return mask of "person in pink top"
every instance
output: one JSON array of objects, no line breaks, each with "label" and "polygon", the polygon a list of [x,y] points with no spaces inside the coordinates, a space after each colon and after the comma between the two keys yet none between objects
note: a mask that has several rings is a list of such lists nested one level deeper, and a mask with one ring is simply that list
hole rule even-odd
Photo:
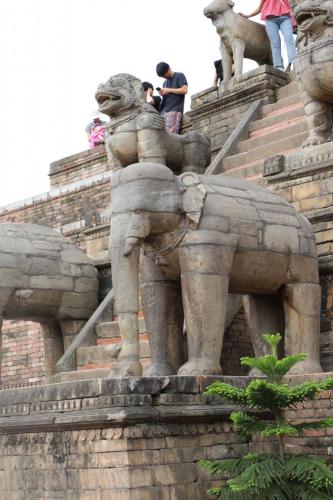
[{"label": "person in pink top", "polygon": [[261,19],[265,21],[266,31],[270,40],[274,67],[283,70],[283,61],[281,51],[281,41],[279,31],[282,32],[286,45],[288,60],[288,65],[286,69],[288,71],[290,70],[296,56],[296,50],[293,35],[293,29],[290,6],[288,0],[261,0],[258,8],[250,14],[239,13],[243,16],[249,18],[261,13]]}]

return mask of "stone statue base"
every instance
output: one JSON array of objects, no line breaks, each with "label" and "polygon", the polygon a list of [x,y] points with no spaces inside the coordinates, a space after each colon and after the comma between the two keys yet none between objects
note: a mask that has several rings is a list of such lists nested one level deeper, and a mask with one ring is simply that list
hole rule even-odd
[{"label": "stone statue base", "polygon": [[[0,499],[12,500],[31,498],[53,498],[71,500],[86,498],[90,500],[157,500],[208,500],[207,489],[220,484],[220,477],[212,477],[196,463],[201,459],[218,459],[241,456],[251,451],[265,451],[262,441],[250,449],[246,440],[233,432],[229,419],[232,408],[211,397],[203,396],[203,391],[212,381],[219,379],[242,388],[252,379],[248,377],[173,377],[152,378],[96,379],[0,391]],[[316,408],[321,408],[321,416],[329,416],[331,411],[326,404],[315,401],[312,408],[307,409],[307,417],[315,416]],[[327,447],[333,444],[333,436],[326,438],[323,453],[327,454]],[[308,377],[294,377],[296,384]],[[294,410],[293,419],[303,418]],[[325,398],[331,398],[330,391],[325,391]],[[328,375],[310,375],[311,379]]]}]

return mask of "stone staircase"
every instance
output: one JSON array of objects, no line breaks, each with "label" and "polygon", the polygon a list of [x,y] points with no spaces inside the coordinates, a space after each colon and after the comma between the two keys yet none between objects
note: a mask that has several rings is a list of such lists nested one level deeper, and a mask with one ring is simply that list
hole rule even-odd
[{"label": "stone staircase", "polygon": [[[307,136],[308,132],[304,114],[304,107],[301,101],[296,81],[292,81],[287,85],[277,90],[277,99],[275,103],[262,106],[261,117],[249,125],[249,137],[238,143],[235,155],[227,157],[223,160],[223,174],[240,177],[265,186],[265,180],[262,176],[263,164],[266,158],[275,154],[286,154],[298,149]],[[96,345],[89,347],[81,347],[76,350],[76,371],[58,373],[53,377],[54,381],[59,382],[107,376],[110,368],[115,362],[108,352],[107,347],[113,344],[121,344],[117,319],[111,320],[103,318],[100,322],[95,325]],[[139,320],[140,334],[140,360],[144,370],[150,363],[150,349],[143,316],[141,311]],[[111,318],[110,311],[108,317]]]},{"label": "stone staircase", "polygon": [[261,118],[251,123],[249,127],[249,138],[238,143],[236,153],[234,155],[227,157],[223,160],[223,173],[253,181],[264,186],[266,181],[262,178],[263,164],[265,159],[276,154],[286,154],[298,149],[307,136],[308,132],[304,114],[304,107],[300,97],[296,81],[292,80],[288,85],[277,90],[277,101],[272,104],[262,105]]},{"label": "stone staircase", "polygon": [[[79,347],[76,351],[76,365],[77,369],[74,371],[62,372],[55,375],[51,378],[55,382],[63,382],[73,380],[80,380],[93,378],[106,377],[110,369],[116,361],[109,353],[107,347],[113,345],[122,343],[120,335],[118,322],[116,318],[111,321],[104,317],[102,317],[101,321],[96,323],[95,327],[96,345],[87,347]],[[142,311],[139,312],[139,332],[140,354],[140,361],[142,365],[143,371],[150,365],[150,348]]]}]

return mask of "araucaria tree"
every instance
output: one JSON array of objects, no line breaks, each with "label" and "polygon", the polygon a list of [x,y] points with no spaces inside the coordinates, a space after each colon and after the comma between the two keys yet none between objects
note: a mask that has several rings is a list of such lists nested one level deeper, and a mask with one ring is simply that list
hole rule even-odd
[{"label": "araucaria tree", "polygon": [[287,356],[282,359],[278,358],[278,345],[281,339],[280,334],[272,335],[266,334],[264,338],[271,348],[271,354],[259,358],[241,357],[241,364],[260,370],[266,378],[252,380],[244,390],[217,381],[208,387],[205,394],[216,395],[223,400],[235,403],[244,409],[233,413],[231,417],[235,430],[250,440],[256,435],[277,439],[277,446],[269,453],[250,453],[243,457],[227,459],[218,462],[204,461],[199,462],[213,474],[224,473],[230,478],[224,487],[210,489],[209,493],[219,499],[232,500],[333,500],[333,472],[323,461],[304,454],[289,454],[285,443],[286,437],[301,435],[306,430],[333,427],[333,417],[314,422],[293,423],[285,418],[285,410],[294,408],[297,403],[313,399],[323,390],[333,389],[333,376],[319,382],[308,381],[299,385],[289,386],[283,382],[283,378],[296,363],[305,359],[305,354]]}]

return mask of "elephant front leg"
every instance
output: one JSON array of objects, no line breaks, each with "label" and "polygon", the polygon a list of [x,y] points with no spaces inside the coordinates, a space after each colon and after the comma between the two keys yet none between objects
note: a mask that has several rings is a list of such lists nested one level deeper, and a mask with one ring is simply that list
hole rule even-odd
[{"label": "elephant front leg", "polygon": [[49,380],[51,376],[56,373],[55,367],[57,362],[64,353],[64,342],[60,325],[59,321],[53,320],[55,321],[44,322],[40,324],[43,337],[44,351],[45,376],[46,380]]},{"label": "elephant front leg", "polygon": [[138,315],[139,303],[138,298],[139,294],[138,271],[139,253],[138,249],[134,249],[128,256],[124,254],[124,247],[114,245],[111,250],[112,274],[113,284],[115,291],[115,306],[117,314],[121,339],[121,348],[118,356],[117,361],[111,369],[108,376],[111,377],[136,376],[140,376],[142,372],[141,365],[139,359],[139,338]]},{"label": "elephant front leg", "polygon": [[285,309],[286,325],[285,351],[287,355],[303,353],[307,354],[307,358],[303,361],[298,363],[290,370],[289,374],[317,373],[322,371],[320,364],[320,317],[321,295],[321,287],[316,284],[294,284],[285,286],[283,304]]},{"label": "elephant front leg", "polygon": [[[228,298],[229,278],[233,260],[235,245],[237,241],[236,237],[229,240],[230,247],[219,244],[188,244],[180,249],[181,281],[185,318],[188,340],[188,362],[183,365],[178,372],[178,375],[216,375],[221,374],[220,361],[223,343]],[[209,232],[197,232],[195,241],[207,240]]]},{"label": "elephant front leg", "polygon": [[151,353],[151,366],[145,371],[144,376],[163,376],[175,374],[183,361],[182,331],[183,327],[183,314],[180,284],[174,281],[169,280],[150,259],[142,255],[140,263],[141,279],[140,288],[143,306],[146,327],[148,334]]},{"label": "elephant front leg", "polygon": [[184,308],[187,329],[188,341],[188,362],[183,365],[178,372],[178,375],[216,375],[221,374],[220,360],[223,342],[224,328],[226,312],[229,280],[227,276],[221,274],[199,273],[200,272],[193,273],[189,272],[182,274],[182,288]]}]

